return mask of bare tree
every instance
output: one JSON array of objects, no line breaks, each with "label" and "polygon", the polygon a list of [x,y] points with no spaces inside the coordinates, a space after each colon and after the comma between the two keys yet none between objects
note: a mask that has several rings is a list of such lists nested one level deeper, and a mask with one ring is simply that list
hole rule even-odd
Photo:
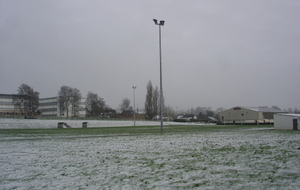
[{"label": "bare tree", "polygon": [[170,106],[165,106],[164,108],[165,112],[164,110],[166,116],[170,116],[174,118],[175,114],[175,113],[174,109]]},{"label": "bare tree", "polygon": [[111,109],[107,107],[103,98],[99,97],[98,94],[97,94],[90,92],[89,91],[86,100],[86,107],[87,115],[90,116],[99,116],[104,113],[107,109]]},{"label": "bare tree", "polygon": [[14,97],[13,102],[16,107],[19,108],[20,112],[24,115],[31,115],[35,113],[37,113],[39,104],[39,92],[35,91],[34,90],[33,88],[26,84],[22,84],[18,89],[18,93],[17,96]]},{"label": "bare tree", "polygon": [[80,92],[78,89],[66,86],[62,86],[61,89],[58,94],[61,111],[66,111],[68,119],[70,110],[73,115],[79,110],[79,106],[81,98],[82,97]]},{"label": "bare tree", "polygon": [[270,108],[277,110],[281,110],[278,106],[274,105]]},{"label": "bare tree", "polygon": [[123,112],[123,111],[132,109],[132,107],[130,105],[130,100],[128,98],[124,98],[122,101],[122,103],[120,105],[121,112]]},{"label": "bare tree", "polygon": [[226,110],[226,109],[222,107],[218,107],[220,108],[217,108],[216,113],[222,112]]},{"label": "bare tree", "polygon": [[73,99],[72,97],[71,99],[72,115],[75,116],[78,112],[80,108],[80,104],[82,96],[79,90],[75,88],[73,88],[72,91],[72,95]]},{"label": "bare tree", "polygon": [[60,91],[59,92],[59,100],[61,112],[67,111],[65,112],[67,112],[67,116],[68,118],[70,103],[71,105],[71,88],[67,86],[62,86]]}]

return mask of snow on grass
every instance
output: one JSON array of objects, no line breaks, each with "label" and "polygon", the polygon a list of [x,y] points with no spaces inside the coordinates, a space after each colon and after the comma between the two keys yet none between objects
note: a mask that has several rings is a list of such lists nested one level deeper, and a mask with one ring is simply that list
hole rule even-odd
[{"label": "snow on grass", "polygon": [[[124,121],[120,120],[118,121],[112,120],[50,120],[28,119],[8,119],[0,118],[0,129],[31,129],[36,128],[34,129],[43,128],[57,128],[59,122],[63,122],[67,123],[73,128],[81,128],[82,126],[82,122],[88,122],[88,127],[115,127],[128,126],[132,126],[134,125],[133,121],[128,120]],[[139,126],[147,126],[160,125],[160,122],[156,121],[136,121],[136,125]],[[188,123],[168,122],[164,122],[164,125],[204,125],[200,123]]]},{"label": "snow on grass", "polygon": [[300,133],[282,132],[266,130],[253,131],[241,130],[237,131],[203,132],[195,134],[189,133],[176,134],[104,137],[97,138],[52,139],[17,141],[0,141],[0,169],[1,173],[0,182],[0,189],[298,189],[300,185]]}]

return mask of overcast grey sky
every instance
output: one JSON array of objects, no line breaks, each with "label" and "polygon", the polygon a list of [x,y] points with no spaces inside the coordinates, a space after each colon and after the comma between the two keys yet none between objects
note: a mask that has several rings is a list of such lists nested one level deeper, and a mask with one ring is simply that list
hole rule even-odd
[{"label": "overcast grey sky", "polygon": [[147,82],[151,79],[153,86],[159,86],[159,65],[158,28],[151,19],[166,20],[162,30],[163,87],[166,104],[177,110],[208,106],[214,109],[219,107],[230,108],[234,106],[278,106],[282,109],[300,107],[300,23],[300,0],[215,0],[210,1],[198,0],[42,0],[0,0],[0,93],[5,94],[17,93],[17,88],[24,83],[29,85],[39,92],[41,98],[56,96],[61,86],[65,85],[79,89],[85,98],[89,90],[103,98],[109,106],[116,109],[125,97],[130,98],[133,104],[133,85],[137,86],[136,93],[136,102],[139,108],[144,108]]}]

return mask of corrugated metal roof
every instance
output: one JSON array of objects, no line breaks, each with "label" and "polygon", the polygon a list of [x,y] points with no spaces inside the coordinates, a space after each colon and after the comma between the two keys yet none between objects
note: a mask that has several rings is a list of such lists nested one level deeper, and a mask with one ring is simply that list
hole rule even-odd
[{"label": "corrugated metal roof", "polygon": [[281,115],[295,117],[300,117],[300,114],[286,114],[278,113],[278,115]]},{"label": "corrugated metal roof", "polygon": [[266,107],[241,107],[243,108],[258,112],[267,112],[282,113],[289,113],[286,111],[284,111],[272,108]]}]

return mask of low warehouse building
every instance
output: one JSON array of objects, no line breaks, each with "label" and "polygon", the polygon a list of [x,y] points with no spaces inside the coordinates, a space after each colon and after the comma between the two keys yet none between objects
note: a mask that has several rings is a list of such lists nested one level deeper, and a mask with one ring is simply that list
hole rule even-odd
[{"label": "low warehouse building", "polygon": [[274,117],[274,129],[292,130],[300,130],[299,124],[300,122],[300,114],[275,114]]},{"label": "low warehouse building", "polygon": [[218,113],[218,120],[220,124],[238,124],[236,123],[243,124],[257,124],[261,123],[264,124],[268,123],[272,123],[274,122],[273,118],[274,114],[279,113],[288,113],[285,111],[283,111],[276,109],[265,107],[234,107],[232,108]]}]

